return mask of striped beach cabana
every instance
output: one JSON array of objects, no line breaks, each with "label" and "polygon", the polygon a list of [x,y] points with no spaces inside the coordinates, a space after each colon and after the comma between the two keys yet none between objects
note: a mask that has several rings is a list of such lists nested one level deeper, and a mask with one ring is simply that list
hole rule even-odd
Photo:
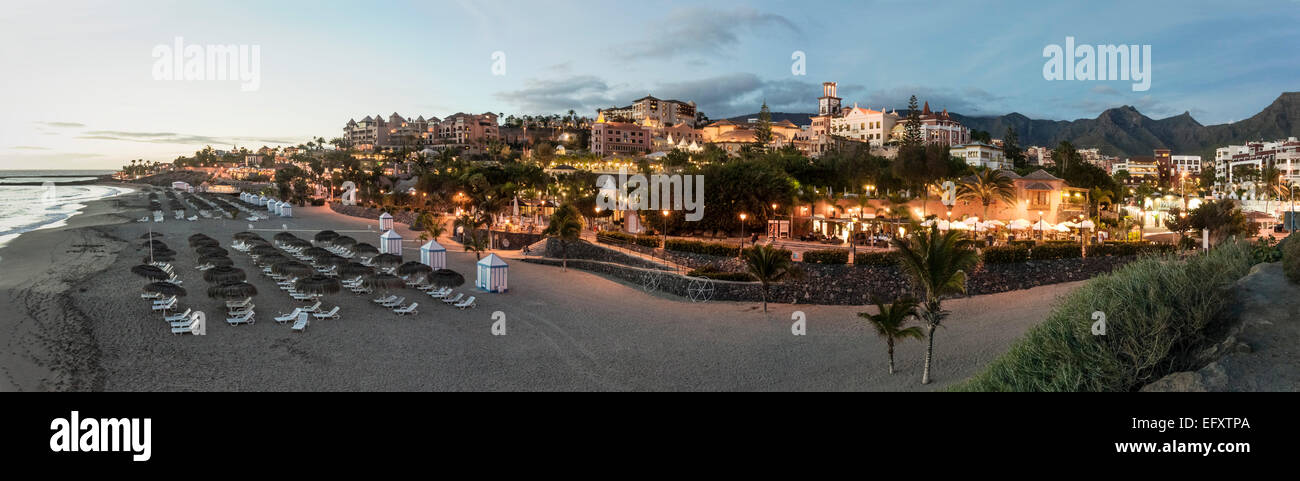
[{"label": "striped beach cabana", "polygon": [[476,287],[488,292],[499,293],[505,293],[508,289],[508,265],[499,257],[495,254],[490,254],[477,262],[477,274]]},{"label": "striped beach cabana", "polygon": [[292,217],[292,208],[293,210],[292,204],[286,203],[281,206],[280,213],[281,217]]},{"label": "striped beach cabana", "polygon": [[383,233],[380,237],[380,243],[379,247],[381,253],[400,255],[402,254],[402,237],[394,231],[390,229]]},{"label": "striped beach cabana", "polygon": [[379,231],[388,231],[393,229],[393,216],[386,212],[383,212],[379,217]]},{"label": "striped beach cabana", "polygon": [[420,262],[431,267],[435,270],[446,268],[446,249],[434,240],[431,240],[420,247]]}]

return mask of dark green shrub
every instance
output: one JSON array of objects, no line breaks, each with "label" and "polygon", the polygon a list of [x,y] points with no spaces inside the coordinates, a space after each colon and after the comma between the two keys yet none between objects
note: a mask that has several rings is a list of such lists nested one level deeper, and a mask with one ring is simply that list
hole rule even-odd
[{"label": "dark green shrub", "polygon": [[[1236,281],[1247,273],[1251,265],[1251,248],[1244,243],[1231,242],[1220,246],[1206,254],[1181,260],[1171,256],[1150,257],[1137,260],[1106,275],[1094,278],[1062,299],[1044,322],[1029,330],[1008,352],[993,361],[985,370],[953,390],[986,391],[1132,391],[1173,372],[1196,369],[1197,354],[1218,340],[1213,334],[1222,330],[1223,314],[1234,299],[1230,292]],[[1106,335],[1093,335],[1096,311],[1105,316]]]},{"label": "dark green shrub", "polygon": [[877,267],[898,265],[898,259],[895,251],[886,251],[884,252],[862,252],[855,254],[854,259],[855,265],[862,266],[875,266]]},{"label": "dark green shrub", "polygon": [[825,250],[813,250],[804,252],[802,261],[806,263],[821,264],[847,264],[849,256],[848,250],[840,249],[829,249]]},{"label": "dark green shrub", "polygon": [[1082,249],[1081,245],[1072,243],[1066,244],[1044,244],[1033,247],[1030,251],[1030,259],[1037,260],[1043,260],[1081,257],[1082,253]]},{"label": "dark green shrub", "polygon": [[1279,244],[1281,246],[1283,271],[1292,282],[1300,283],[1300,240],[1294,235],[1292,235]]},{"label": "dark green shrub", "polygon": [[1036,241],[1032,240],[1015,240],[1013,241],[1009,241],[1009,246],[1022,246],[1028,248],[1030,248],[1036,245]]},{"label": "dark green shrub", "polygon": [[712,243],[699,241],[676,239],[669,239],[665,245],[666,250],[723,257],[737,257],[739,254],[739,246],[720,243]]},{"label": "dark green shrub", "polygon": [[605,231],[597,234],[597,242],[609,244],[632,244],[646,247],[657,248],[660,244],[660,238],[655,236],[643,235],[635,235],[614,231]]},{"label": "dark green shrub", "polygon": [[1023,245],[1011,245],[1007,246],[996,246],[983,250],[983,262],[990,264],[1002,264],[1022,262],[1029,260],[1029,248]]}]

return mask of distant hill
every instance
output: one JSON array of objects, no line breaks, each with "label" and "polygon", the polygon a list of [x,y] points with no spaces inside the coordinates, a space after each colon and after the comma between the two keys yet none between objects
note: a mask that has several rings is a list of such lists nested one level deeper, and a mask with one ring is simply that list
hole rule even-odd
[{"label": "distant hill", "polygon": [[[1023,145],[1054,146],[1062,141],[1069,141],[1079,148],[1100,148],[1104,154],[1122,156],[1150,155],[1154,149],[1167,148],[1178,154],[1200,155],[1212,159],[1215,147],[1257,140],[1272,140],[1300,135],[1300,92],[1285,92],[1259,113],[1247,119],[1235,123],[1203,126],[1187,113],[1158,120],[1147,117],[1131,106],[1108,109],[1095,118],[1070,121],[1031,119],[1019,113],[996,116],[972,117],[950,112],[954,119],[972,129],[990,132],[994,138],[1001,138],[1009,127],[1015,127]],[[788,119],[799,125],[806,125],[811,114],[773,113],[774,121]],[[757,117],[757,113],[730,118],[741,123]],[[906,115],[906,110],[898,110],[899,115]]]},{"label": "distant hill", "polygon": [[[787,119],[796,125],[810,125],[810,117],[817,115],[814,113],[796,113],[772,112],[772,122],[780,122]],[[725,119],[737,123],[745,123],[752,119],[758,119],[759,113],[732,117]],[[711,122],[715,121],[720,119],[712,119]]]}]

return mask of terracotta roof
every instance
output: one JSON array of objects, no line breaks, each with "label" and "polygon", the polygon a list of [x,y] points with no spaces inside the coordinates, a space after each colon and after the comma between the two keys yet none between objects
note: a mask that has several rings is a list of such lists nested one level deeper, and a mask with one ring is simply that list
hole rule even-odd
[{"label": "terracotta roof", "polygon": [[1027,190],[1031,190],[1048,191],[1053,190],[1050,185],[1044,183],[1038,182],[1033,183],[1029,184],[1024,188]]},{"label": "terracotta roof", "polygon": [[1027,175],[1022,177],[1026,179],[1041,180],[1062,180],[1045,171],[1046,170],[1039,169]]}]

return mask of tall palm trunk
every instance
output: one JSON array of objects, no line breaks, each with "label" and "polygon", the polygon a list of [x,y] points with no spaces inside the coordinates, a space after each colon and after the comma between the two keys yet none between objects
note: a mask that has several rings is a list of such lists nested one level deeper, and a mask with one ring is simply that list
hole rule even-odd
[{"label": "tall palm trunk", "polygon": [[763,309],[764,313],[768,313],[767,305],[768,291],[768,287],[767,283],[763,283],[762,288],[762,297]]},{"label": "tall palm trunk", "polygon": [[922,385],[930,383],[930,373],[933,356],[933,344],[935,329],[935,324],[929,324],[927,334],[928,345],[924,362]]},{"label": "tall palm trunk", "polygon": [[889,359],[889,374],[893,375],[895,371],[894,352],[894,341],[892,337],[887,338],[888,353]]}]

